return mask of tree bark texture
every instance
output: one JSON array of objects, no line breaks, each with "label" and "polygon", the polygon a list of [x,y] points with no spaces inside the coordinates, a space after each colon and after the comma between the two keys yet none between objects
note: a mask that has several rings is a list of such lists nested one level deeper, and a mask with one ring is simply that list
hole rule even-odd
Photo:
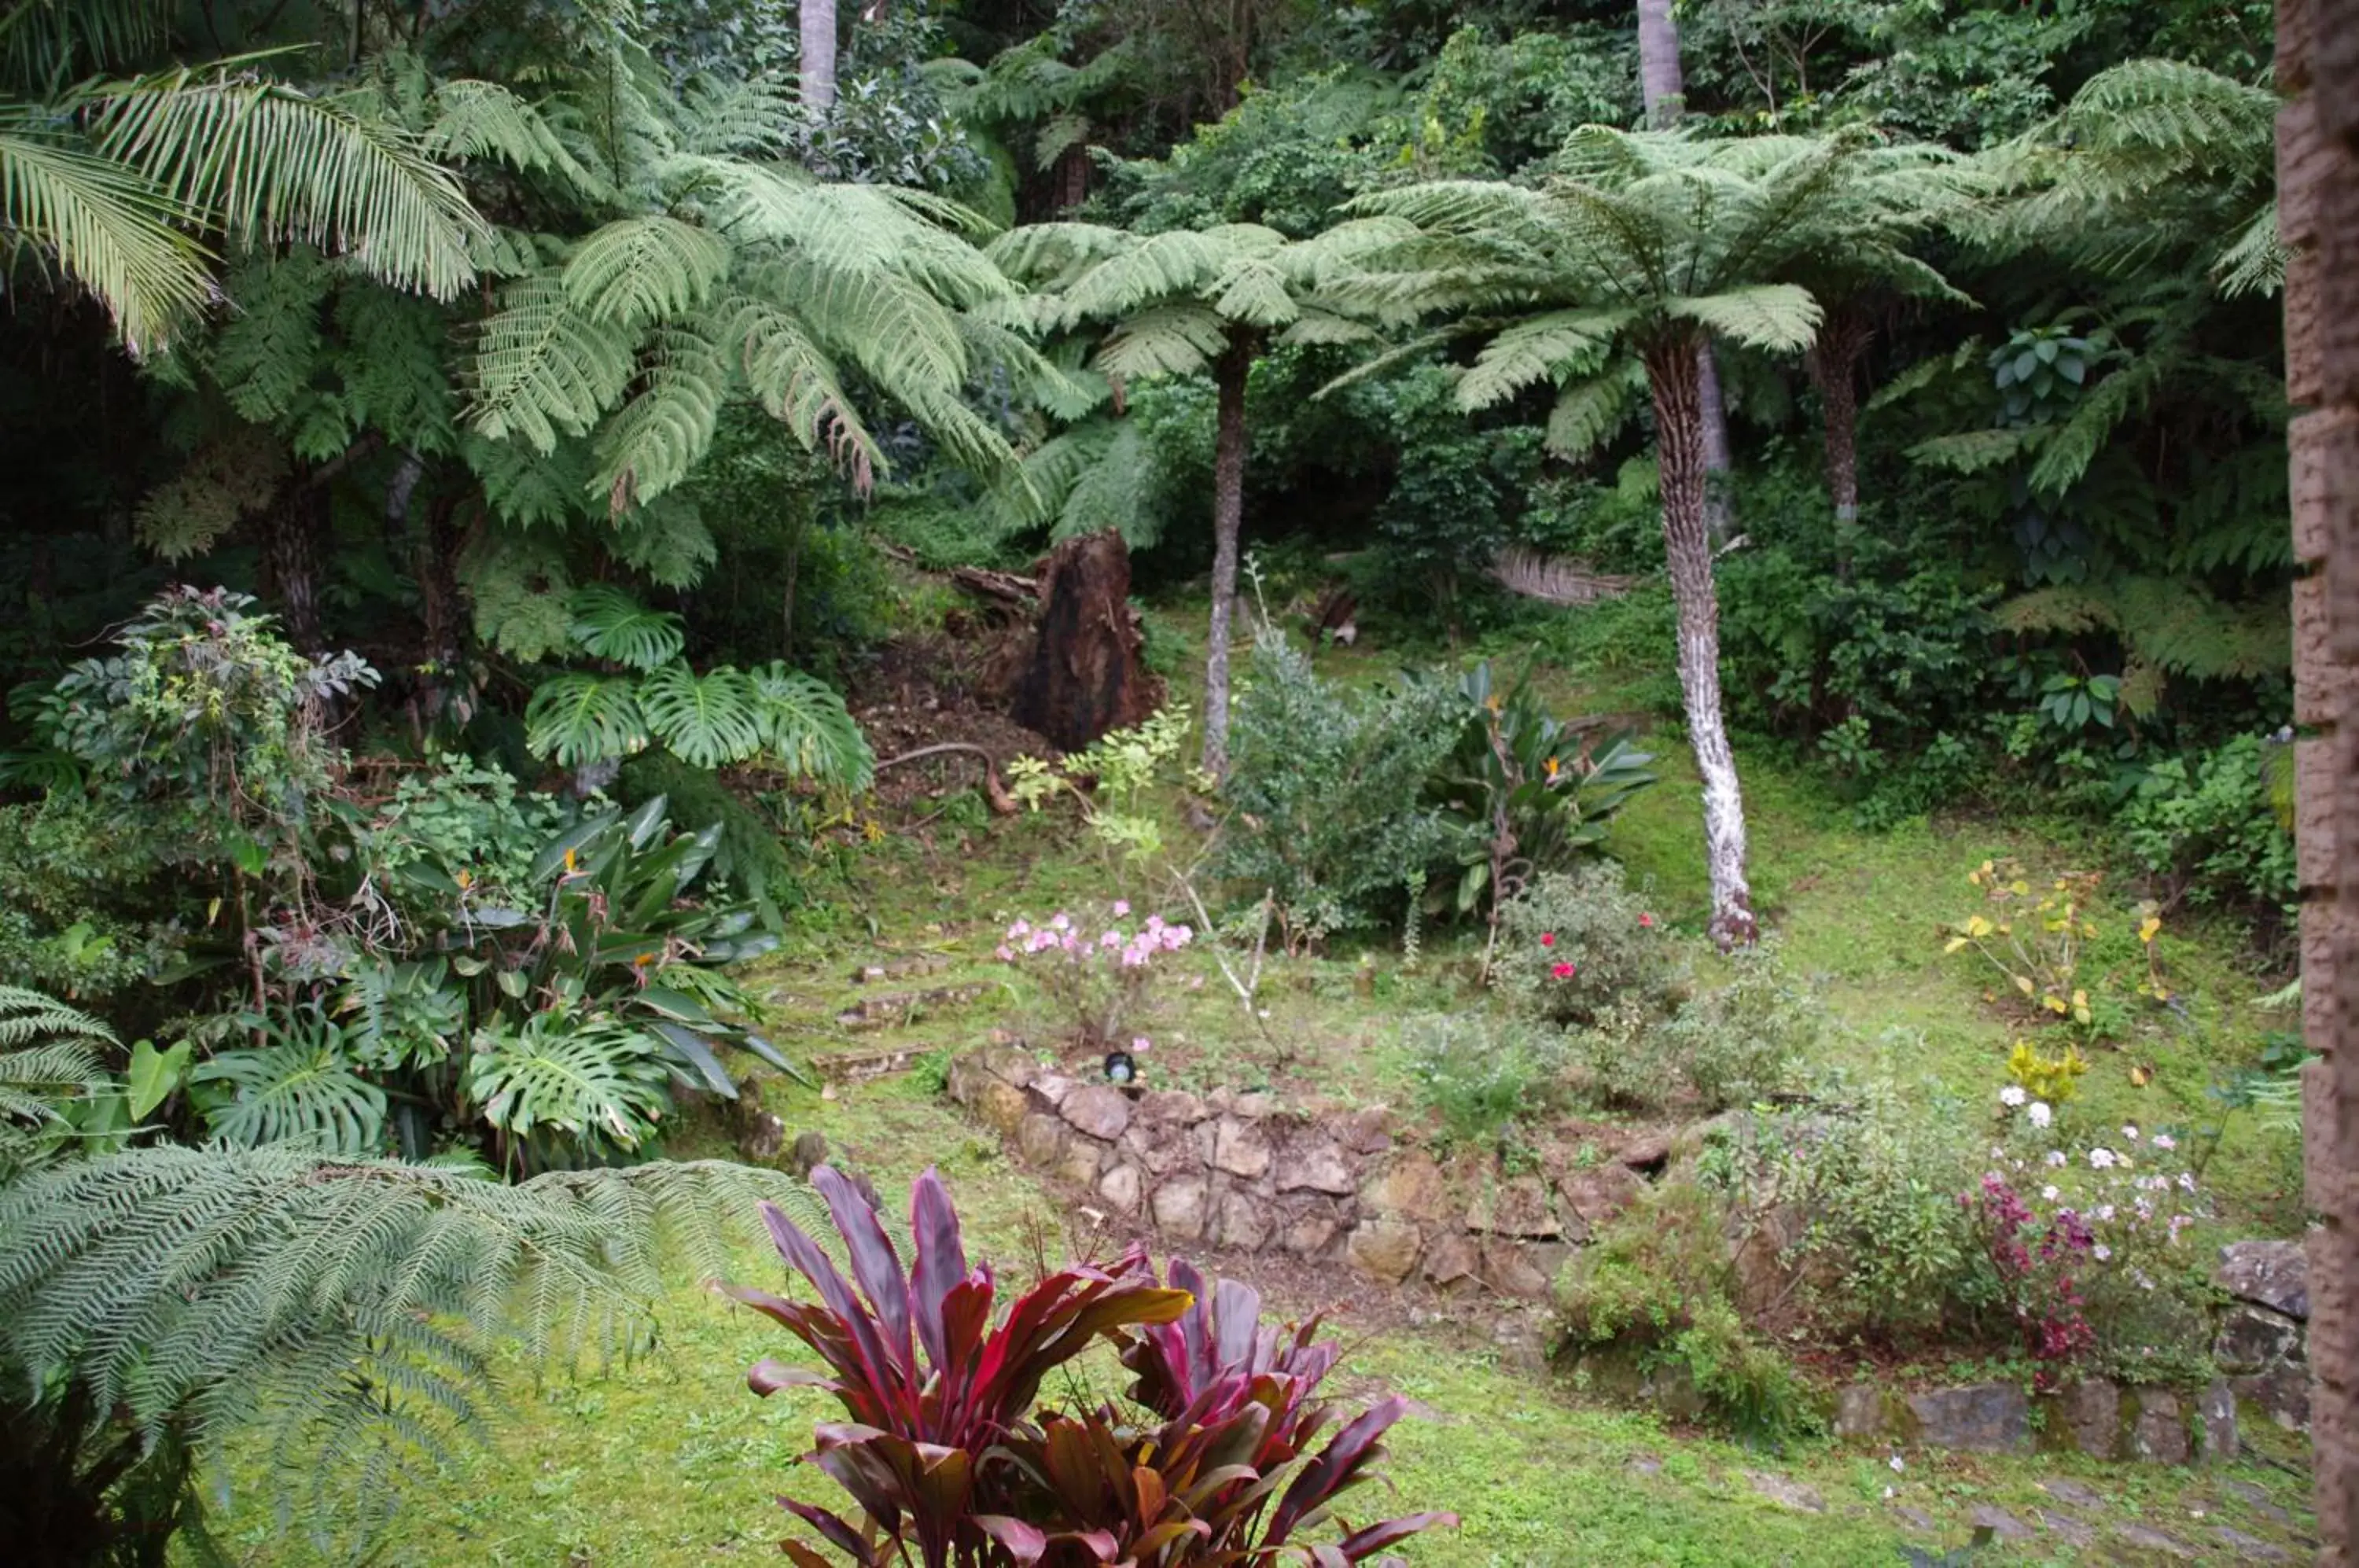
[{"label": "tree bark texture", "polygon": [[1126,545],[1118,532],[1109,530],[1063,540],[1053,549],[1040,573],[1042,608],[1028,666],[1016,691],[1011,716],[1067,751],[1082,749],[1109,731],[1136,724],[1151,713],[1160,700],[1159,685],[1143,666],[1144,637],[1133,622],[1129,609],[1130,567]]},{"label": "tree bark texture", "polygon": [[838,56],[837,20],[837,0],[799,0],[799,71],[802,100],[809,107],[823,113],[831,109],[836,98],[836,74]]},{"label": "tree bark texture", "polygon": [[1723,950],[1754,942],[1757,933],[1745,872],[1746,846],[1740,785],[1724,722],[1718,669],[1717,608],[1712,550],[1706,530],[1701,400],[1694,337],[1676,333],[1648,347],[1646,357],[1658,429],[1662,509],[1668,564],[1677,607],[1679,667],[1685,714],[1702,788],[1705,848],[1712,898],[1710,934]]},{"label": "tree bark texture", "polygon": [[1809,373],[1821,396],[1823,416],[1824,472],[1835,519],[1840,526],[1857,523],[1859,506],[1856,458],[1857,370],[1871,334],[1867,321],[1857,310],[1838,307],[1828,310],[1807,360]]},{"label": "tree bark texture", "polygon": [[[1659,130],[1675,127],[1684,113],[1684,85],[1679,31],[1673,13],[1674,0],[1637,0],[1640,85],[1647,127]],[[1727,477],[1732,466],[1732,452],[1726,426],[1726,413],[1715,356],[1708,339],[1699,343],[1697,381],[1701,411],[1701,455],[1707,480],[1704,503],[1708,538],[1716,542],[1724,541],[1733,530],[1733,509]]]},{"label": "tree bark texture", "polygon": [[1214,463],[1214,556],[1207,657],[1202,767],[1216,776],[1226,776],[1231,646],[1237,581],[1246,441],[1245,394],[1255,349],[1248,336],[1234,332],[1228,347],[1215,366],[1217,405]]},{"label": "tree bark texture", "polygon": [[2281,234],[2291,252],[2285,289],[2288,397],[2299,412],[2288,428],[2296,579],[2293,599],[2297,744],[2297,823],[2305,1038],[2319,1058],[2304,1069],[2306,1190],[2320,1225],[2308,1235],[2313,1467],[2321,1563],[2349,1563],[2359,1552],[2359,0],[2278,0],[2276,29],[2278,85],[2289,98],[2277,121]]},{"label": "tree bark texture", "polygon": [[259,519],[264,596],[277,610],[288,641],[299,651],[312,655],[324,651],[324,634],[321,617],[321,550],[328,525],[329,490],[308,474],[299,474]]}]

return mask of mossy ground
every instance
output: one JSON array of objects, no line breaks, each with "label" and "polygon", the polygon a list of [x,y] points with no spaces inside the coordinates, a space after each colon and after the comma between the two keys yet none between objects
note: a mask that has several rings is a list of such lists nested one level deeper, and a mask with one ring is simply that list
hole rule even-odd
[{"label": "mossy ground", "polygon": [[[2104,1465],[2073,1457],[2004,1458],[1910,1452],[1897,1473],[1884,1453],[1811,1444],[1767,1454],[1586,1399],[1568,1380],[1526,1369],[1492,1342],[1477,1305],[1457,1322],[1364,1321],[1351,1304],[1365,1285],[1343,1274],[1280,1304],[1292,1314],[1337,1307],[1352,1388],[1395,1388],[1417,1402],[1393,1440],[1393,1493],[1364,1495],[1358,1514],[1447,1508],[1464,1522],[1403,1550],[1412,1564],[1889,1563],[1967,1544],[1977,1506],[2034,1522],[2038,1508],[2086,1518],[2100,1543],[2084,1552],[2052,1531],[1989,1545],[1974,1562],[2143,1560],[2108,1529],[2143,1524],[2217,1562],[2243,1559],[2220,1526],[2300,1556],[2309,1528],[2306,1448],[2263,1431],[2257,1455],[2215,1472]],[[784,1522],[774,1496],[824,1497],[829,1485],[797,1460],[824,1407],[808,1393],[756,1400],[742,1383],[746,1365],[788,1348],[765,1321],[685,1281],[664,1303],[658,1350],[629,1367],[535,1382],[518,1367],[515,1413],[490,1445],[411,1500],[378,1560],[387,1564],[619,1567],[772,1556]],[[1993,855],[2016,855],[2038,872],[2085,866],[2091,847],[2066,830],[1962,816],[1866,835],[1810,783],[1742,746],[1757,902],[1783,951],[1843,1025],[1831,1054],[1861,1064],[1883,1055],[1978,1104],[1994,1097],[2016,1026],[1984,997],[1987,978],[1941,950],[1935,927],[1969,909],[1968,871]],[[889,822],[796,920],[794,939],[750,977],[790,1052],[965,1047],[994,1027],[1030,1028],[1035,1002],[990,956],[1006,920],[1128,890],[1069,815],[989,821],[977,807],[919,826]],[[1479,1005],[1465,950],[1430,942],[1416,971],[1404,971],[1397,942],[1272,962],[1254,1028],[1211,964],[1158,1029],[1176,1045],[1148,1073],[1246,1083],[1271,1071],[1273,1041],[1288,1054],[1283,1070],[1346,1100],[1411,1103],[1397,1039],[1405,1015]],[[2251,971],[2231,930],[2197,927],[2161,939],[2181,1006],[2141,1013],[2130,1039],[2094,1053],[2078,1115],[2220,1135],[2207,1177],[2239,1230],[2288,1232],[2300,1222],[2293,1142],[2223,1115],[2209,1091],[2223,1071],[2251,1059],[2267,1020],[2250,1007],[2269,978]],[[973,1250],[1027,1266],[1070,1245],[1071,1211],[947,1105],[919,1070],[821,1094],[774,1078],[766,1099],[793,1130],[814,1129],[888,1193],[927,1165],[939,1166],[961,1202]],[[1677,740],[1658,736],[1664,781],[1617,821],[1610,845],[1705,964],[1695,783]],[[848,1036],[832,1019],[864,994],[984,986],[876,1031]],[[232,1514],[228,1535],[258,1563],[310,1563],[311,1549],[251,1508]],[[724,1152],[722,1117],[708,1110],[673,1138],[674,1155]],[[1748,1475],[1757,1472],[1809,1487],[1824,1511],[1799,1512],[1764,1499]],[[860,985],[859,964],[923,954],[941,963],[931,974]],[[2104,1508],[2063,1508],[2038,1484],[2064,1477],[2104,1496]],[[2100,963],[2135,960],[2125,907],[2115,906]],[[1321,657],[1355,680],[1374,679],[1386,661],[1364,652]],[[774,1280],[777,1261],[748,1251],[740,1277]],[[1094,1396],[1115,1388],[1103,1366],[1075,1374]],[[1570,709],[1582,683],[1547,672]]]}]

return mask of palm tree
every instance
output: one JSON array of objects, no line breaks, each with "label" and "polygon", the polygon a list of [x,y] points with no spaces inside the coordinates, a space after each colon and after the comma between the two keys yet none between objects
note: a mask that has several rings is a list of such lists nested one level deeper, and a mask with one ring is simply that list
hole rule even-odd
[{"label": "palm tree", "polygon": [[1535,189],[1495,182],[1438,182],[1362,197],[1356,210],[1409,224],[1405,235],[1338,286],[1342,299],[1396,320],[1451,311],[1490,338],[1460,386],[1466,408],[1494,406],[1544,380],[1561,387],[1550,423],[1552,445],[1581,447],[1620,419],[1627,384],[1612,351],[1626,345],[1644,366],[1657,425],[1667,557],[1678,606],[1679,659],[1686,717],[1702,787],[1713,935],[1725,947],[1754,940],[1740,785],[1722,713],[1712,544],[1708,535],[1699,349],[1714,334],[1767,353],[1798,353],[1812,344],[1823,316],[1808,289],[1782,278],[1831,238],[1826,216],[1870,144],[1863,136],[1714,142],[1675,132],[1627,133],[1593,125],[1576,134],[1560,162],[1563,171]]},{"label": "palm tree", "polygon": [[1144,235],[1088,223],[1057,223],[1017,228],[993,243],[988,253],[1007,274],[1041,289],[1033,319],[1052,329],[1070,330],[1084,322],[1113,323],[1093,363],[1115,387],[1137,379],[1211,372],[1217,394],[1213,488],[1214,561],[1207,659],[1202,766],[1215,776],[1225,772],[1233,613],[1236,589],[1246,452],[1245,396],[1251,365],[1270,342],[1354,342],[1370,334],[1323,298],[1326,287],[1345,274],[1358,251],[1388,239],[1387,232],[1351,223],[1300,243],[1258,224],[1234,223]]}]

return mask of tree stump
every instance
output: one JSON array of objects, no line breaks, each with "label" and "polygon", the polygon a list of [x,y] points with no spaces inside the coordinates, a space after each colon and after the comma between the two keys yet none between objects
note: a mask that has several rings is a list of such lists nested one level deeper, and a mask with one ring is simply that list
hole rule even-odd
[{"label": "tree stump", "polygon": [[1067,539],[1054,548],[1037,572],[1042,604],[1029,659],[1017,683],[1010,716],[1067,751],[1082,749],[1110,730],[1135,724],[1153,712],[1161,699],[1160,684],[1142,663],[1144,638],[1129,610],[1130,568],[1126,545],[1119,534],[1111,530]]}]

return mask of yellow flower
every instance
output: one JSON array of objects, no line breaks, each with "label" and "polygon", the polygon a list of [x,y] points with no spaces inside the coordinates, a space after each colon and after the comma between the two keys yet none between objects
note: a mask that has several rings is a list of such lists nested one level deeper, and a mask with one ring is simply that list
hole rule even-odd
[{"label": "yellow flower", "polygon": [[2158,916],[2149,915],[2142,921],[2138,931],[2139,939],[2143,943],[2151,944],[2161,928],[2161,923]]},{"label": "yellow flower", "polygon": [[863,822],[861,831],[865,841],[872,844],[882,842],[886,835],[883,828],[876,819],[870,817]]},{"label": "yellow flower", "polygon": [[1546,776],[1550,781],[1554,781],[1560,772],[1560,758],[1551,756],[1546,761],[1545,765]]}]

